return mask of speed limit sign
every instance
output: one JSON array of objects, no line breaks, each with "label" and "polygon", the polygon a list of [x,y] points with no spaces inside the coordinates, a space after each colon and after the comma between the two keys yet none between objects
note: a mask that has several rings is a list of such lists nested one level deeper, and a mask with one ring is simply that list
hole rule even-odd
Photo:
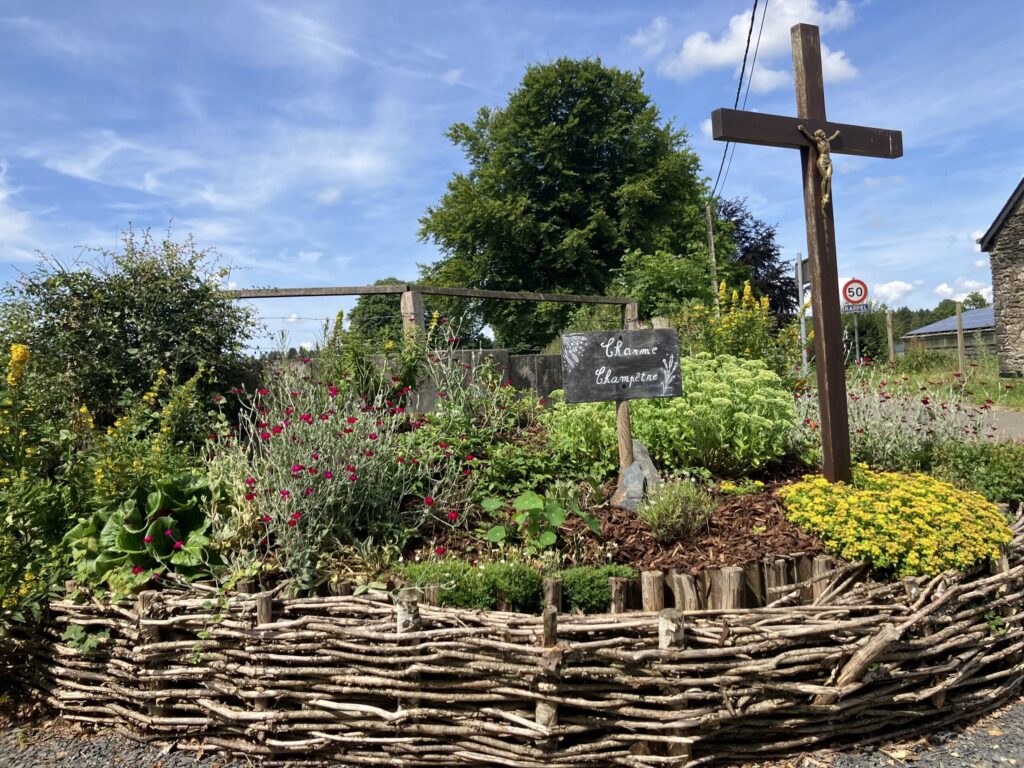
[{"label": "speed limit sign", "polygon": [[866,283],[859,279],[854,278],[846,282],[842,288],[842,294],[843,298],[846,303],[855,305],[862,304],[867,301],[868,295],[868,289]]}]

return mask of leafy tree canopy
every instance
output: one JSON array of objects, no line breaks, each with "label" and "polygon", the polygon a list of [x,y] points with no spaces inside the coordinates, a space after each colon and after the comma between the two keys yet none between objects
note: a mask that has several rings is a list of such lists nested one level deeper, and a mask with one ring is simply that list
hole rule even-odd
[{"label": "leafy tree canopy", "polygon": [[93,257],[67,266],[49,257],[0,293],[0,341],[5,347],[14,342],[26,344],[33,350],[33,361],[55,388],[72,401],[88,406],[99,423],[111,423],[121,406],[148,389],[162,368],[172,383],[183,383],[203,368],[206,387],[232,382],[242,369],[242,345],[253,333],[251,310],[225,296],[218,286],[228,273],[217,266],[209,252],[199,250],[190,238],[183,243],[153,239],[148,231],[138,235],[128,229],[118,251],[95,251]]},{"label": "leafy tree canopy", "polygon": [[[446,134],[467,156],[469,171],[454,174],[440,202],[421,219],[420,236],[437,244],[445,255],[427,270],[436,281],[458,279],[460,285],[491,289],[604,294],[624,255],[630,251],[684,253],[704,238],[700,202],[704,190],[697,157],[687,146],[685,133],[664,123],[642,86],[641,75],[604,66],[599,60],[560,59],[549,64],[531,66],[503,109],[481,108],[473,124],[457,123]],[[483,320],[495,330],[499,344],[515,350],[539,348],[560,330],[573,308],[567,305],[487,302],[480,304]]]},{"label": "leafy tree canopy", "polygon": [[[397,342],[402,336],[402,320],[399,294],[371,294],[360,296],[349,315],[349,329],[367,338],[380,338]],[[406,282],[394,277],[388,277],[375,281],[374,285],[384,285],[402,284]]]}]

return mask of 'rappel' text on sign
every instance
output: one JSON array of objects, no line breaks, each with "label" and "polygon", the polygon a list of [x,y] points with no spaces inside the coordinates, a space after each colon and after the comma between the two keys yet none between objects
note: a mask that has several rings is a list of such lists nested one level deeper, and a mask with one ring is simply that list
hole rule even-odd
[{"label": "'rappel' text on sign", "polygon": [[562,335],[562,353],[563,385],[566,402],[608,401],[677,396],[682,394],[678,337],[676,331],[671,329],[621,330],[566,334]]}]

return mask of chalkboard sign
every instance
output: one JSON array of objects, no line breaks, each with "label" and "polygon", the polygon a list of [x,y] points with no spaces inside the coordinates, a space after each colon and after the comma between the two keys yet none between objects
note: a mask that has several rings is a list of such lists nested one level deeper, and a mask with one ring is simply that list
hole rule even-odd
[{"label": "chalkboard sign", "polygon": [[677,332],[671,329],[621,330],[565,334],[561,336],[562,350],[563,385],[566,402],[590,402],[680,396],[682,391],[679,363],[680,359]]}]

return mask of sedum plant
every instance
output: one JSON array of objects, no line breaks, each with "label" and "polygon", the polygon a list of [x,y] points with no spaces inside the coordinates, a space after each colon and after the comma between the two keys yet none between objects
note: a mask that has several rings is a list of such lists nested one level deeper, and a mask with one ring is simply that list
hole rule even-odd
[{"label": "sedum plant", "polygon": [[923,575],[930,576],[952,568],[965,570],[984,560],[997,557],[1013,537],[1005,516],[979,494],[962,490],[927,475],[872,471],[862,464],[854,469],[854,484],[830,483],[821,476],[807,476],[803,481],[779,490],[790,520],[820,537],[830,549],[847,560],[866,560],[873,568],[901,577]]}]

